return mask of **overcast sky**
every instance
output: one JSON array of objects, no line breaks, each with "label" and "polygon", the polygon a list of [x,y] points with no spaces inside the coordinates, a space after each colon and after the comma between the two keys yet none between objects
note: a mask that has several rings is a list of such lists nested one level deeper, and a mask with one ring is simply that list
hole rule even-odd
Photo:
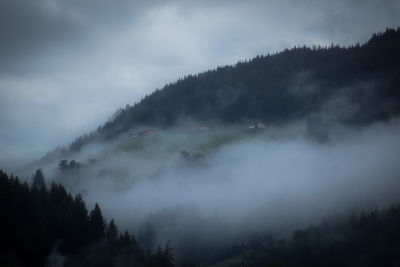
[{"label": "overcast sky", "polygon": [[58,145],[67,144],[76,137],[94,129],[112,115],[117,108],[139,101],[144,95],[187,74],[196,73],[221,65],[232,64],[239,60],[248,59],[260,54],[272,53],[297,45],[328,44],[332,43],[344,45],[366,41],[373,32],[400,25],[400,0],[348,0],[326,1],[308,0],[270,1],[165,1],[49,0],[0,0],[0,169],[12,162],[37,158]]}]

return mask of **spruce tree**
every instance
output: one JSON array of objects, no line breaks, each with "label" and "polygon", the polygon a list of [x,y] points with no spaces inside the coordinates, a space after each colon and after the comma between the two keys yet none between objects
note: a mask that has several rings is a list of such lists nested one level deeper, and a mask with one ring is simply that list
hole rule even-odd
[{"label": "spruce tree", "polygon": [[33,178],[33,187],[38,189],[45,188],[45,179],[43,173],[41,169],[37,169]]},{"label": "spruce tree", "polygon": [[107,228],[107,231],[106,236],[108,241],[111,242],[115,242],[117,240],[118,234],[118,230],[115,224],[113,219],[112,218]]},{"label": "spruce tree", "polygon": [[91,238],[96,241],[97,241],[105,237],[105,222],[100,209],[99,205],[96,203],[94,209],[90,212],[89,223],[89,231],[91,234]]}]

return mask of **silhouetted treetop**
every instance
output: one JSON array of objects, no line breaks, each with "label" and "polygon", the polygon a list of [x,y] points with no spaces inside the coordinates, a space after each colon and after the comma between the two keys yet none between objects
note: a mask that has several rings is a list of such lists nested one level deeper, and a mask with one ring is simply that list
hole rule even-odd
[{"label": "silhouetted treetop", "polygon": [[139,266],[144,266],[145,258],[139,246],[128,232],[124,233],[129,237],[130,243],[123,242],[117,239],[118,230],[113,219],[107,227],[107,238],[105,238],[105,222],[98,203],[89,214],[84,201],[80,195],[73,196],[64,189],[63,185],[52,183],[49,192],[44,185],[44,177],[41,170],[37,170],[34,176],[34,180],[31,189],[26,182],[22,183],[17,177],[9,176],[0,170],[0,209],[1,213],[0,226],[0,266],[45,266],[49,254],[56,250],[66,257],[65,266],[79,266],[84,261],[86,266],[97,266],[98,262],[108,262],[111,267],[117,261],[124,266],[132,265]]},{"label": "silhouetted treetop", "polygon": [[45,187],[45,181],[43,173],[41,169],[38,169],[35,173],[34,177],[33,178],[33,187],[35,187],[39,189],[43,187]]}]

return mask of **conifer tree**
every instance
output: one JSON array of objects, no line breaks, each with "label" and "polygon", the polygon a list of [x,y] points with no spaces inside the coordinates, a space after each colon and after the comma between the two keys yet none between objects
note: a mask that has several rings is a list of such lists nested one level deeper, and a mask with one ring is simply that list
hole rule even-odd
[{"label": "conifer tree", "polygon": [[41,169],[37,169],[33,178],[33,187],[40,189],[45,187],[45,179],[43,173]]},{"label": "conifer tree", "polygon": [[100,209],[99,205],[96,203],[94,209],[90,212],[89,221],[89,231],[91,234],[91,238],[95,240],[99,240],[105,237],[105,222]]},{"label": "conifer tree", "polygon": [[118,234],[118,230],[115,224],[113,219],[112,218],[107,228],[107,231],[106,236],[108,241],[111,242],[115,242],[117,240]]}]

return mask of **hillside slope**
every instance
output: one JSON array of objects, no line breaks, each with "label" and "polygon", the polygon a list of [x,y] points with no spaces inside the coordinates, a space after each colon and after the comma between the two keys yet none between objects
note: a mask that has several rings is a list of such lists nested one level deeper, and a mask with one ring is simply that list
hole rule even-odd
[{"label": "hillside slope", "polygon": [[333,120],[349,125],[366,125],[379,120],[385,120],[400,114],[400,40],[400,28],[388,29],[382,33],[374,34],[367,43],[344,48],[336,46],[324,47],[298,47],[272,55],[258,56],[249,61],[240,62],[232,66],[226,66],[195,75],[190,75],[153,92],[134,105],[121,109],[107,122],[89,135],[80,136],[69,147],[69,151],[79,151],[83,145],[94,140],[110,139],[143,125],[151,127],[170,127],[184,120],[217,121],[224,123],[239,123],[245,121],[261,120],[268,124],[284,123],[310,117],[314,119],[316,114],[324,120]]},{"label": "hillside slope", "polygon": [[[358,123],[364,123],[377,119],[385,111],[390,116],[399,111],[398,103],[400,94],[398,85],[400,66],[400,29],[374,35],[365,45],[345,48],[331,46],[327,48],[312,48],[302,47],[284,51],[274,55],[260,56],[248,61],[187,77],[174,83],[170,84],[146,97],[139,103],[120,112],[117,117],[102,128],[102,132],[122,131],[137,124],[153,124],[170,125],[176,123],[180,117],[190,117],[198,120],[219,119],[226,122],[235,122],[245,118],[255,118],[273,122],[289,119],[295,119],[317,110],[334,94],[343,89],[352,102],[361,104],[360,110],[351,118],[345,118]],[[381,101],[389,102],[394,101],[389,107],[383,107]]]}]

